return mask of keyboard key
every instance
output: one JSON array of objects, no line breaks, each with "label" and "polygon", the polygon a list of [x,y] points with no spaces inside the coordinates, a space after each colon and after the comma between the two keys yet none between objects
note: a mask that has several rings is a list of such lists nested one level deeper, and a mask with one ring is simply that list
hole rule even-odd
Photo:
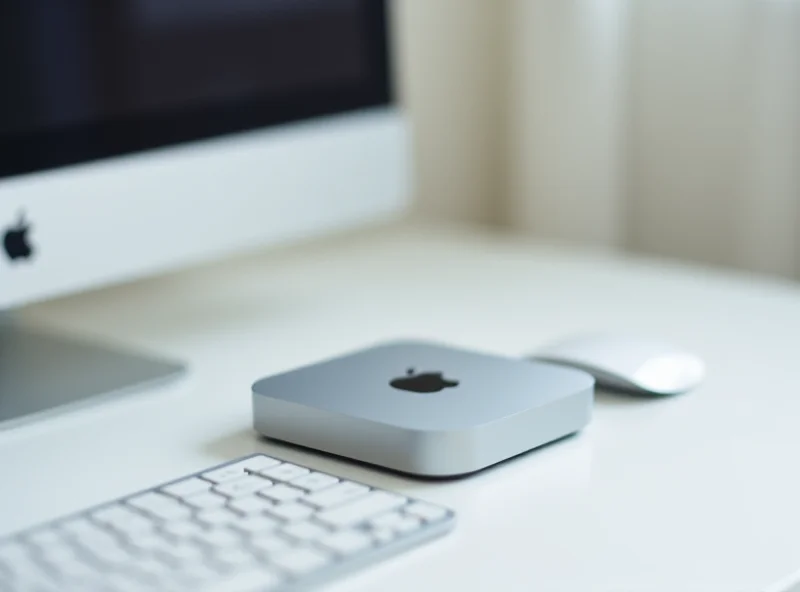
[{"label": "keyboard key", "polygon": [[418,518],[411,516],[406,516],[401,523],[395,526],[394,529],[395,531],[400,533],[405,534],[412,532],[419,529],[422,525],[422,521]]},{"label": "keyboard key", "polygon": [[84,561],[73,549],[54,558],[49,552],[46,556],[46,562],[56,570],[61,578],[70,579],[90,579],[97,575],[95,569]]},{"label": "keyboard key", "polygon": [[303,520],[309,517],[313,514],[313,509],[307,506],[297,503],[289,502],[291,503],[281,504],[268,509],[267,512],[272,515],[287,521]]},{"label": "keyboard key", "polygon": [[340,481],[338,478],[323,473],[315,472],[311,473],[295,479],[291,481],[292,485],[303,489],[310,492],[318,491],[336,484]]},{"label": "keyboard key", "polygon": [[179,505],[179,502],[169,497],[157,492],[150,492],[131,497],[125,500],[130,506],[143,511],[148,511],[152,508],[163,507],[173,507]]},{"label": "keyboard key", "polygon": [[298,548],[289,550],[275,554],[272,558],[272,562],[280,568],[285,570],[295,575],[300,575],[314,571],[322,567],[331,561],[331,557],[323,552],[308,548]]},{"label": "keyboard key", "polygon": [[310,473],[310,470],[290,463],[282,463],[281,465],[268,468],[264,470],[259,470],[258,473],[263,476],[274,480],[288,482]]},{"label": "keyboard key", "polygon": [[316,518],[322,522],[334,527],[347,527],[367,520],[377,515],[405,505],[407,498],[399,495],[381,491],[374,491],[346,505],[321,512]]},{"label": "keyboard key", "polygon": [[152,521],[141,514],[125,506],[115,505],[103,509],[93,513],[91,517],[97,522],[128,534],[132,534],[149,531],[153,529],[154,525]]},{"label": "keyboard key", "polygon": [[192,564],[205,558],[206,554],[201,546],[192,542],[185,541],[178,544],[172,544],[159,550],[159,554],[171,563],[183,565],[188,564]]},{"label": "keyboard key", "polygon": [[388,529],[398,533],[409,533],[421,527],[422,521],[415,516],[399,513],[401,512],[392,512],[378,517],[370,521],[370,525],[374,528],[379,529]]},{"label": "keyboard key", "polygon": [[129,563],[132,558],[130,553],[118,544],[96,545],[87,546],[82,543],[81,544],[92,557],[99,562],[109,566],[123,565]]},{"label": "keyboard key", "polygon": [[58,527],[65,535],[78,540],[87,535],[90,536],[98,531],[98,525],[84,518],[76,518],[60,523]]},{"label": "keyboard key", "polygon": [[222,527],[224,528],[215,528],[205,532],[200,538],[194,539],[207,546],[218,547],[225,547],[243,544],[243,536],[231,529]]},{"label": "keyboard key", "polygon": [[191,510],[174,499],[162,494],[154,492],[150,492],[125,500],[128,504],[151,515],[164,520],[174,520],[187,518],[191,515]]},{"label": "keyboard key", "polygon": [[75,543],[85,548],[89,549],[100,548],[106,546],[117,546],[120,542],[120,538],[111,531],[99,526],[95,526],[93,530],[86,530],[81,533],[81,536],[74,539]]},{"label": "keyboard key", "polygon": [[226,578],[209,582],[201,586],[197,592],[268,592],[276,589],[285,581],[282,575],[275,570],[261,566],[238,571]]},{"label": "keyboard key", "polygon": [[340,531],[328,535],[319,541],[321,545],[334,552],[343,555],[349,555],[363,550],[372,546],[372,540],[367,534],[356,531]]},{"label": "keyboard key", "polygon": [[295,539],[303,541],[313,541],[318,540],[330,534],[330,530],[315,523],[304,521],[306,522],[293,523],[283,529],[283,533]]},{"label": "keyboard key", "polygon": [[31,556],[29,547],[18,542],[6,542],[1,544],[0,545],[0,561],[4,561],[5,563],[12,564],[17,561],[22,561]]},{"label": "keyboard key", "polygon": [[184,539],[201,536],[206,531],[199,523],[186,521],[184,522],[173,522],[165,524],[161,528],[162,532],[174,538],[180,539]]},{"label": "keyboard key", "polygon": [[238,462],[249,472],[257,472],[265,468],[281,464],[282,461],[262,454],[258,454]]},{"label": "keyboard key", "polygon": [[268,556],[277,552],[291,548],[292,544],[285,538],[277,534],[261,534],[251,539],[249,543],[250,547]]},{"label": "keyboard key", "polygon": [[178,570],[176,576],[178,580],[184,582],[186,590],[193,590],[197,588],[204,589],[206,585],[213,583],[219,582],[222,576],[221,571],[215,566],[211,565],[207,561],[203,562],[191,562],[181,566]]},{"label": "keyboard key", "polygon": [[228,503],[228,507],[243,515],[258,514],[262,512],[267,508],[272,506],[272,503],[262,497],[252,496],[232,500]]},{"label": "keyboard key", "polygon": [[185,498],[184,503],[189,506],[196,509],[205,509],[218,508],[224,506],[228,500],[223,496],[211,492],[207,492]]},{"label": "keyboard key", "polygon": [[43,592],[56,592],[60,589],[54,577],[48,572],[42,569],[41,565],[34,562],[31,558],[26,556],[26,558],[10,566],[12,571],[12,580],[14,584],[13,590]]},{"label": "keyboard key", "polygon": [[59,583],[53,582],[41,574],[32,573],[21,576],[14,581],[15,586],[12,592],[63,592],[63,586]]},{"label": "keyboard key", "polygon": [[245,548],[236,546],[217,551],[213,556],[213,561],[218,564],[227,569],[235,568],[239,568],[256,562],[256,557],[249,551]]},{"label": "keyboard key", "polygon": [[248,517],[241,518],[231,525],[241,531],[252,534],[274,530],[279,526],[279,522],[266,516],[250,516]]},{"label": "keyboard key", "polygon": [[138,577],[147,581],[158,582],[164,578],[172,575],[174,568],[162,561],[152,558],[140,558],[131,567],[130,571]]},{"label": "keyboard key", "polygon": [[174,497],[182,499],[197,494],[208,492],[211,486],[211,485],[208,481],[195,477],[172,484],[161,489],[161,491]]},{"label": "keyboard key", "polygon": [[100,590],[109,590],[115,592],[149,592],[153,589],[149,585],[137,579],[129,574],[117,572],[105,575],[103,579],[103,586],[98,588]]},{"label": "keyboard key", "polygon": [[350,482],[341,482],[339,484],[308,496],[304,501],[319,508],[328,508],[339,505],[362,496],[368,493],[371,489],[366,486]]},{"label": "keyboard key", "polygon": [[259,472],[272,466],[280,464],[280,461],[266,456],[260,455],[237,462],[224,467],[203,473],[202,478],[217,484],[236,479],[247,475],[248,472]]},{"label": "keyboard key", "polygon": [[129,542],[131,546],[140,551],[160,551],[167,550],[173,547],[175,545],[169,540],[156,534],[150,534],[152,535],[141,536],[132,538]]},{"label": "keyboard key", "polygon": [[415,502],[406,507],[405,511],[410,514],[429,522],[435,522],[444,519],[447,515],[447,510],[441,507],[422,502]]},{"label": "keyboard key", "polygon": [[279,484],[265,489],[259,492],[260,495],[268,499],[278,502],[293,501],[305,495],[303,490],[283,484]]},{"label": "keyboard key", "polygon": [[393,529],[404,521],[404,515],[396,510],[392,512],[386,513],[371,519],[369,523],[371,527],[378,529]]},{"label": "keyboard key", "polygon": [[230,498],[235,498],[250,495],[260,490],[271,486],[273,482],[258,476],[250,475],[239,479],[224,482],[223,484],[217,485],[214,489],[215,492]]},{"label": "keyboard key", "polygon": [[[40,582],[44,585],[52,579],[45,573],[41,566],[35,562],[29,547],[20,543],[13,542],[11,543],[0,544],[0,562],[5,568],[11,572],[13,581],[30,581],[31,585],[31,589],[35,589],[34,584]],[[25,587],[20,585],[20,589]]]},{"label": "keyboard key", "polygon": [[371,530],[370,534],[377,545],[382,545],[387,544],[396,538],[395,532],[393,530],[386,528],[376,528]]},{"label": "keyboard key", "polygon": [[44,579],[42,575],[32,574],[31,576],[23,579],[14,580],[14,588],[8,588],[9,592],[63,592],[63,585]]},{"label": "keyboard key", "polygon": [[230,524],[238,521],[241,519],[239,515],[227,508],[220,508],[216,509],[213,509],[201,511],[197,516],[197,521],[207,526],[214,526]]},{"label": "keyboard key", "polygon": [[76,547],[69,542],[48,546],[44,552],[31,548],[31,552],[32,556],[42,559],[51,564],[55,564],[63,562],[68,562],[72,561],[76,558],[77,552]]},{"label": "keyboard key", "polygon": [[60,531],[53,529],[41,529],[25,535],[25,540],[39,547],[48,547],[62,544],[64,540],[64,536]]}]

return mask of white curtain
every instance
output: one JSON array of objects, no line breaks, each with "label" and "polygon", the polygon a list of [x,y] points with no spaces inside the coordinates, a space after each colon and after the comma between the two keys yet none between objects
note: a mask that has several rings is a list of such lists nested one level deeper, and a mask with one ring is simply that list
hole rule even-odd
[{"label": "white curtain", "polygon": [[735,266],[800,278],[800,0],[512,0],[511,150],[512,156],[510,217],[516,225],[548,237]]}]

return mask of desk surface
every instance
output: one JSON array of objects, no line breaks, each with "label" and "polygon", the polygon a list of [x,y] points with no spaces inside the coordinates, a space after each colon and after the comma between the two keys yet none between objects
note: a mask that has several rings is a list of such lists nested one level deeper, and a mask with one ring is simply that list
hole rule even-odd
[{"label": "desk surface", "polygon": [[[460,513],[459,525],[452,536],[330,587],[330,592],[406,592],[413,589],[635,592],[744,592],[770,590],[800,568],[800,484],[796,456],[800,448],[800,392],[797,375],[800,347],[800,290],[792,285],[697,268],[560,249],[474,230],[397,228],[253,256],[34,307],[21,314],[26,322],[74,331],[184,359],[192,365],[188,378],[178,383],[0,433],[0,532],[9,532],[256,450],[449,505]],[[518,356],[564,334],[608,328],[664,336],[699,352],[708,361],[709,377],[703,388],[677,399],[648,400],[598,393],[594,421],[584,433],[463,480],[425,483],[258,439],[252,433],[249,388],[253,379],[388,338],[421,337]]]}]

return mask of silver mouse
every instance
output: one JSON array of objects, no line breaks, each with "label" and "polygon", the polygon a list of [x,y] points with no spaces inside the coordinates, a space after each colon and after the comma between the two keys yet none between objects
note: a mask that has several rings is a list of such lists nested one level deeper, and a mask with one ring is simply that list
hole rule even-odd
[{"label": "silver mouse", "polygon": [[586,371],[595,377],[598,388],[629,391],[641,395],[661,396],[681,394],[691,390],[700,385],[705,376],[705,363],[698,356],[665,342],[640,337],[608,334],[599,334],[573,337],[547,346],[535,353],[533,359],[571,367]]}]

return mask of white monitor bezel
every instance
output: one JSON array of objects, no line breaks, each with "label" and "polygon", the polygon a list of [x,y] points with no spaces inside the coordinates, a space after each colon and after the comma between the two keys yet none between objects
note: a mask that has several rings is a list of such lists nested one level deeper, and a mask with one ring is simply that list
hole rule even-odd
[{"label": "white monitor bezel", "polygon": [[0,249],[0,310],[180,268],[241,251],[300,239],[388,219],[403,211],[410,197],[409,125],[401,108],[392,105],[321,118],[32,174],[0,180],[0,236],[15,223],[22,211],[30,225],[29,238],[34,250],[33,258],[10,261]]}]

